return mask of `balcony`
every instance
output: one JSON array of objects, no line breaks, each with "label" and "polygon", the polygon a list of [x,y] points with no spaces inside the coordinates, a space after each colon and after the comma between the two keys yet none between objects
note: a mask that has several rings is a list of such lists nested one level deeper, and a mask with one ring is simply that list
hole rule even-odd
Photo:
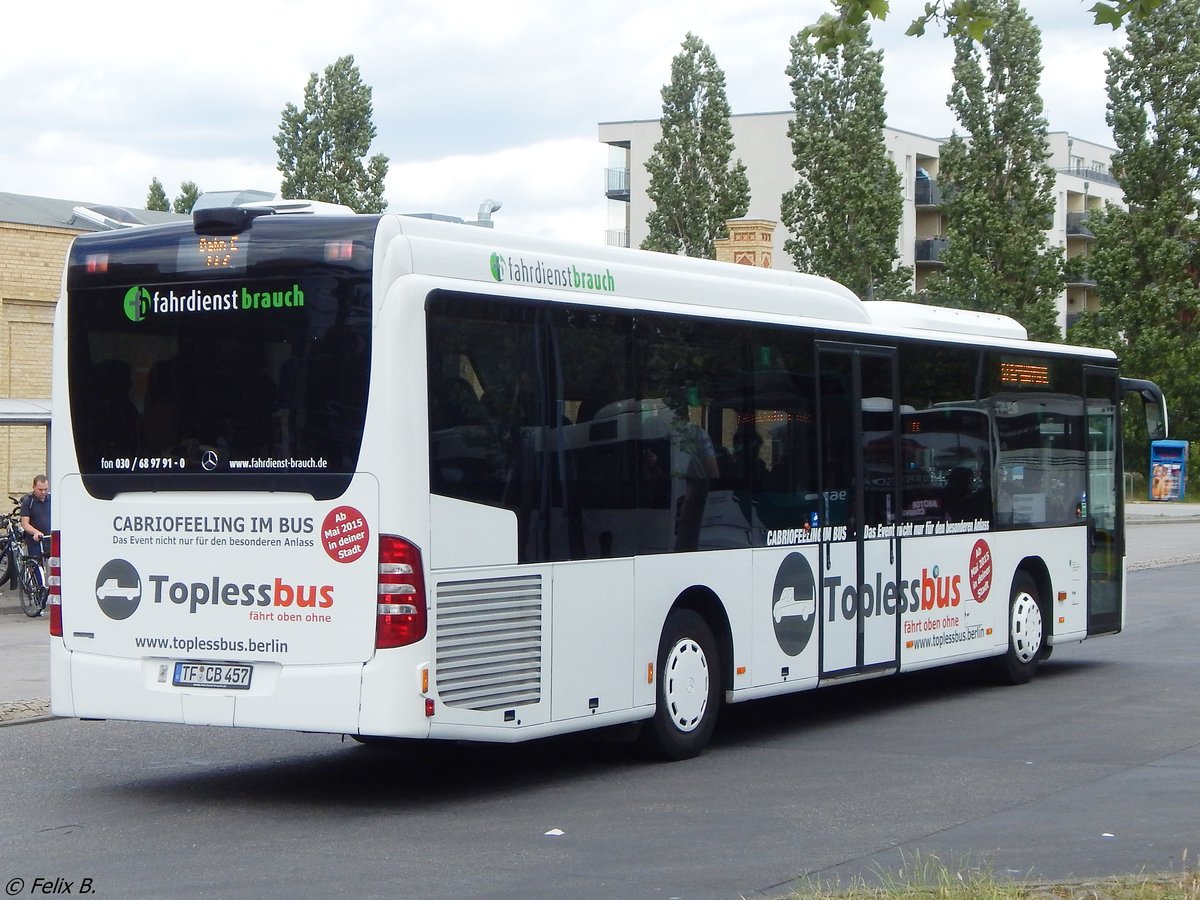
[{"label": "balcony", "polygon": [[948,239],[944,237],[936,237],[934,238],[918,239],[914,246],[914,260],[917,266],[943,266],[942,256],[948,245]]},{"label": "balcony", "polygon": [[630,201],[630,168],[605,168],[606,197],[613,200]]},{"label": "balcony", "polygon": [[1088,274],[1086,260],[1079,258],[1075,258],[1064,261],[1064,283],[1066,287],[1092,288],[1096,287],[1096,281]]},{"label": "balcony", "polygon": [[621,247],[628,248],[630,245],[630,237],[628,229],[609,229],[605,231],[606,241],[606,245],[612,247]]},{"label": "balcony", "polygon": [[1089,212],[1067,212],[1066,234],[1069,238],[1073,237],[1080,238],[1090,241],[1095,239],[1095,235],[1088,227]]},{"label": "balcony", "polygon": [[927,177],[923,178],[919,177],[915,179],[914,201],[917,207],[940,207],[942,202],[941,192],[937,180]]},{"label": "balcony", "polygon": [[1057,172],[1070,175],[1093,182],[1114,185],[1119,185],[1117,179],[1110,174],[1093,168],[1075,167],[1061,167],[1056,169]]}]

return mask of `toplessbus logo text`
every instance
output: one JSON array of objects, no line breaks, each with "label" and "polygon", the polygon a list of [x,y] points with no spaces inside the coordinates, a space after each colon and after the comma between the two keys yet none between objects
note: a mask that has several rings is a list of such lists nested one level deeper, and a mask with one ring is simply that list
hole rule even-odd
[{"label": "toplessbus logo text", "polygon": [[190,613],[195,614],[201,606],[330,608],[334,602],[334,587],[330,585],[294,585],[286,583],[280,578],[275,578],[271,584],[259,584],[223,582],[217,576],[208,581],[186,582],[174,581],[167,575],[149,575],[148,580],[153,586],[153,603],[162,604],[165,600],[180,606],[187,604]]},{"label": "toplessbus logo text", "polygon": [[[882,573],[875,573],[874,583],[865,583],[857,587],[849,584],[844,586],[841,577],[823,577],[821,587],[827,609],[827,621],[835,622],[839,614],[846,620],[856,618],[861,603],[863,615],[867,616],[912,613],[959,606],[962,600],[961,587],[962,575],[940,575],[938,566],[934,566],[932,573],[926,568],[922,568],[921,577],[910,581],[884,582]],[[983,603],[986,595],[976,602]]]}]

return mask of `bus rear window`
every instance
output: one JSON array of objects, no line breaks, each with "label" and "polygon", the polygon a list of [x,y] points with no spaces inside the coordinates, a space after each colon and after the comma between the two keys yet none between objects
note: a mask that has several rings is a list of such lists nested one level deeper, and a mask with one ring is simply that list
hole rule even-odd
[{"label": "bus rear window", "polygon": [[179,239],[169,239],[170,232],[128,233],[107,239],[108,271],[98,278],[86,266],[97,242],[79,239],[73,252],[68,280],[67,345],[71,424],[80,471],[88,492],[106,498],[124,491],[199,490],[270,490],[307,492],[322,499],[341,495],[356,467],[367,399],[370,363],[371,273],[370,232],[360,234],[358,258],[331,264],[323,256],[321,235],[299,241],[291,222],[271,223],[278,237],[259,227],[243,241],[245,271],[216,271],[207,277],[178,269]]}]

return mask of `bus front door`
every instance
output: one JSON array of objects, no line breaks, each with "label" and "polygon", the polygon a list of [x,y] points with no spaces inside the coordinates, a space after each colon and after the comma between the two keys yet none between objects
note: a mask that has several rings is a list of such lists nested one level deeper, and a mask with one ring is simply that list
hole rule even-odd
[{"label": "bus front door", "polygon": [[900,631],[896,594],[899,575],[898,510],[899,426],[896,352],[891,348],[865,345],[818,342],[821,509],[819,516],[821,547],[821,678],[827,678],[895,668],[898,662]]},{"label": "bus front door", "polygon": [[1112,369],[1087,366],[1085,372],[1087,439],[1087,481],[1086,492],[1080,503],[1080,513],[1088,524],[1088,634],[1119,632],[1122,625],[1122,563],[1124,544],[1119,447],[1121,438],[1117,414],[1121,391],[1116,374]]}]

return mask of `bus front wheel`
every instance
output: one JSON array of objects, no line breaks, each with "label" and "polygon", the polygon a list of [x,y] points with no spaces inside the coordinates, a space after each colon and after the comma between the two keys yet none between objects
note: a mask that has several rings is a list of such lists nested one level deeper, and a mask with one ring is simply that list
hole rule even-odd
[{"label": "bus front wheel", "polygon": [[721,666],[716,641],[706,621],[695,611],[680,608],[669,615],[660,640],[657,663],[656,709],[653,717],[644,722],[639,735],[639,745],[644,752],[656,759],[681,760],[698,756],[708,742],[715,727],[721,696]]},{"label": "bus front wheel", "polygon": [[1040,660],[1049,654],[1045,653],[1046,641],[1046,629],[1044,616],[1039,601],[1039,590],[1033,578],[1026,572],[1020,571],[1015,576],[1010,597],[1008,620],[1008,648],[1004,656],[996,659],[996,673],[1002,682],[1015,685],[1027,683],[1033,676]]}]

